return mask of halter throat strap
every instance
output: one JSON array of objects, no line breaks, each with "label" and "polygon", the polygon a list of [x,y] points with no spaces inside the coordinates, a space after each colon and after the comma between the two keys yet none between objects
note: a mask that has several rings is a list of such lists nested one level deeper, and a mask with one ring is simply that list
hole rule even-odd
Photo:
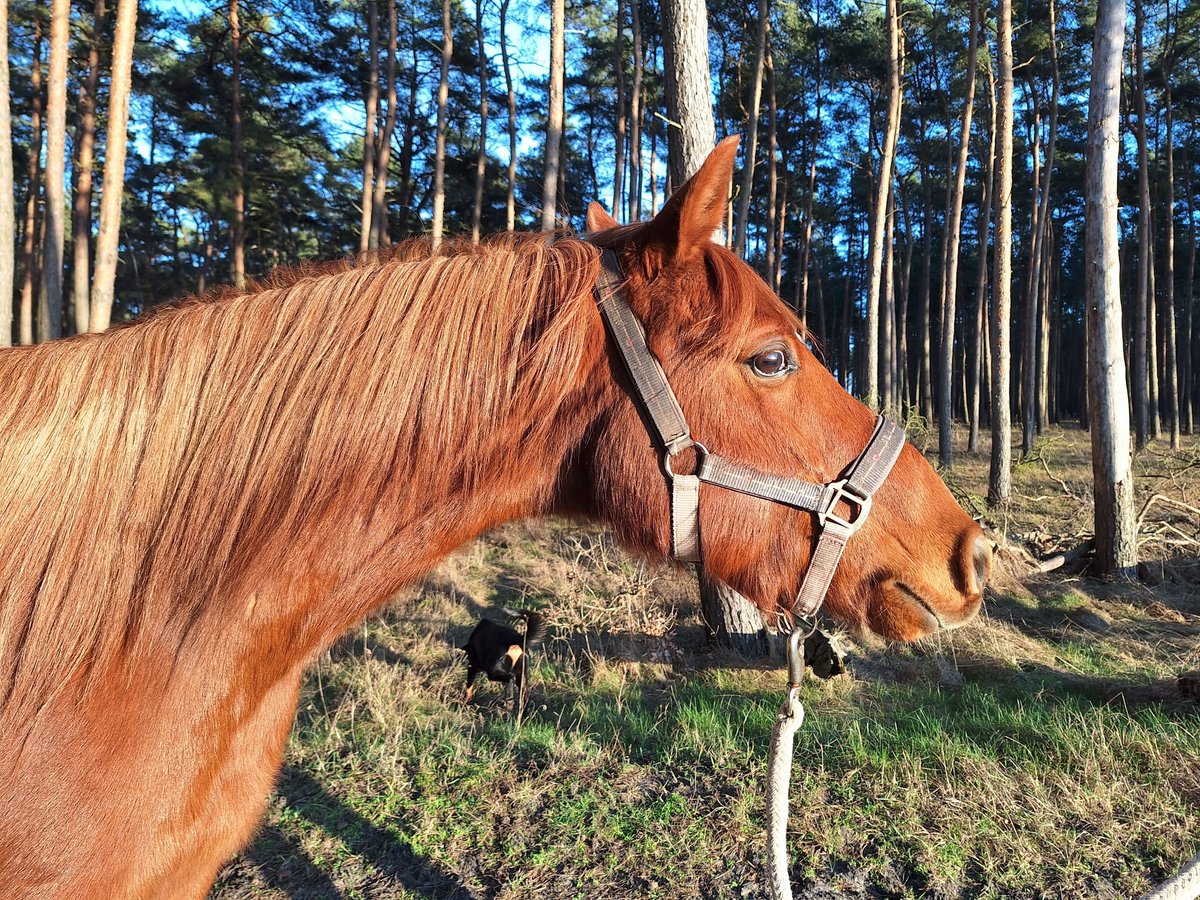
[{"label": "halter throat strap", "polygon": [[[635,402],[658,449],[671,500],[672,557],[682,562],[702,563],[699,509],[700,483],[705,483],[816,514],[819,535],[812,559],[790,614],[809,618],[821,607],[849,538],[862,526],[871,508],[873,495],[888,477],[905,442],[903,430],[880,415],[866,447],[838,479],[825,485],[768,473],[721,457],[696,441],[662,367],[647,345],[644,327],[625,299],[620,265],[613,249],[604,249],[594,294],[607,330],[633,384]],[[694,447],[698,460],[693,474],[675,473],[671,462],[680,451]]]}]

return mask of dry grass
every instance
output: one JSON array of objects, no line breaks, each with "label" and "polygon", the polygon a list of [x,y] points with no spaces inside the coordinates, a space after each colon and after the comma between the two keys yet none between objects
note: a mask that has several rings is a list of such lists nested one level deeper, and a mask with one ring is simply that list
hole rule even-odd
[{"label": "dry grass", "polygon": [[[258,842],[224,872],[213,896],[421,898],[762,897],[765,749],[783,678],[774,665],[750,663],[706,649],[688,577],[629,559],[603,534],[558,522],[508,527],[449,559],[424,585],[342,641],[309,677],[283,777]],[[851,676],[804,686],[807,721],[798,736],[790,839],[798,897],[1124,897],[1139,893],[1195,852],[1200,825],[1200,715],[1173,687],[1176,674],[1200,667],[1200,603],[1195,552],[1180,539],[1200,526],[1173,504],[1156,503],[1146,518],[1155,537],[1142,548],[1162,582],[1154,588],[1051,575],[1026,577],[1015,560],[978,624],[907,648],[852,640]],[[1055,431],[1015,473],[1015,500],[995,514],[981,508],[987,459],[962,455],[947,480],[998,534],[1025,535],[1036,552],[1076,541],[1091,516],[1087,444],[1077,431]],[[464,668],[455,649],[479,616],[513,605],[543,607],[553,623],[551,638],[538,658],[532,708],[519,731],[504,708],[460,702]],[[1195,505],[1200,494],[1200,453],[1194,440],[1181,455],[1154,448],[1137,459],[1139,493]]]}]

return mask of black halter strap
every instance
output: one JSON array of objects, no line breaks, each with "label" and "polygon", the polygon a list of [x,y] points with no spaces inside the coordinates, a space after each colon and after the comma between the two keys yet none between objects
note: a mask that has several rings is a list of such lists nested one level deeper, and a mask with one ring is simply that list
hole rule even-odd
[{"label": "black halter strap", "polygon": [[[747,465],[726,460],[694,440],[682,410],[660,364],[648,347],[643,326],[625,299],[619,261],[612,250],[604,248],[595,293],[600,312],[634,387],[634,395],[660,452],[671,499],[672,555],[682,562],[702,562],[698,488],[702,482],[814,513],[820,530],[817,545],[791,613],[802,618],[811,616],[821,607],[848,539],[860,528],[869,513],[874,492],[883,484],[898,458],[905,441],[903,430],[880,415],[877,419],[875,429],[867,445],[839,479],[824,485],[766,473]],[[694,447],[698,457],[695,474],[676,474],[671,467],[675,454]],[[847,503],[851,511],[844,517],[837,514],[838,503]]]}]

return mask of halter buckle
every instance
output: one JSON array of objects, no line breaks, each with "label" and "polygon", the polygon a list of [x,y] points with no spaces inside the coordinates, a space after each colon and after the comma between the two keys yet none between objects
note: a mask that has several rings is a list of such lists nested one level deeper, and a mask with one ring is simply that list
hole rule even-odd
[{"label": "halter buckle", "polygon": [[[861,528],[872,506],[872,497],[862,492],[848,483],[848,479],[842,479],[827,484],[822,497],[821,507],[816,513],[819,523],[823,528],[831,523],[845,529],[847,536],[854,534]],[[846,518],[835,513],[838,502],[844,502],[851,507],[851,512]]]},{"label": "halter buckle", "polygon": [[694,472],[698,473],[709,453],[708,449],[701,442],[688,439],[687,443],[678,446],[673,449],[669,447],[663,450],[661,454],[661,466],[666,476],[672,480],[676,475],[672,467],[672,460],[678,453],[690,448],[695,450],[696,460]]}]

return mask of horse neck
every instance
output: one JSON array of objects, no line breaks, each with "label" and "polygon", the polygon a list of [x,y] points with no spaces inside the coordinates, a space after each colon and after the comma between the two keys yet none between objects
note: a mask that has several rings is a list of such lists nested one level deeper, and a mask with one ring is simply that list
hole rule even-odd
[{"label": "horse neck", "polygon": [[[553,498],[561,469],[587,425],[588,407],[579,395],[586,371],[599,356],[598,319],[586,293],[587,256],[574,268],[540,258],[508,261],[503,287],[493,275],[478,284],[487,260],[443,258],[348,271],[222,302],[194,304],[102,337],[41,348],[16,365],[29,408],[0,410],[8,435],[0,454],[0,473],[15,483],[8,504],[24,527],[0,531],[0,586],[9,597],[0,627],[0,665],[33,664],[42,652],[74,643],[75,653],[42,662],[63,680],[105,658],[124,658],[137,646],[178,656],[189,643],[236,642],[236,634],[251,635],[292,659],[310,654],[460,544],[499,522],[544,511]],[[16,541],[33,536],[39,552],[17,552]]]}]

